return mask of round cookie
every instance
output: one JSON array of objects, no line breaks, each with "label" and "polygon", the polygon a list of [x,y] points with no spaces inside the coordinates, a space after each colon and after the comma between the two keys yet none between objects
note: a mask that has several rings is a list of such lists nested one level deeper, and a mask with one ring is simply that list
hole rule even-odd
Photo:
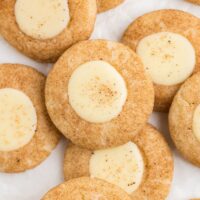
[{"label": "round cookie", "polygon": [[192,163],[200,167],[200,157],[199,153],[200,149],[200,111],[200,72],[194,75],[183,84],[175,97],[170,109],[169,118],[169,127],[171,136],[177,148],[184,157]]},{"label": "round cookie", "polygon": [[0,1],[0,33],[10,44],[24,54],[36,60],[44,62],[55,62],[65,50],[75,43],[89,38],[93,30],[96,16],[96,0],[55,0],[51,1],[45,0],[37,0],[33,1],[29,0],[10,0],[9,2],[5,1]]},{"label": "round cookie", "polygon": [[142,63],[136,54],[130,49],[122,44],[114,42],[102,40],[90,40],[81,42],[68,49],[63,56],[59,59],[50,72],[47,79],[45,92],[47,109],[52,120],[57,127],[66,137],[70,139],[73,143],[88,149],[98,149],[123,144],[131,140],[143,127],[152,111],[154,102],[154,95],[153,84],[145,72]]},{"label": "round cookie", "polygon": [[[157,199],[164,200],[168,196],[173,174],[173,160],[172,155],[168,146],[162,135],[153,127],[150,125],[146,125],[144,129],[139,134],[135,136],[135,139],[125,145],[118,147],[102,150],[95,151],[93,152],[79,147],[72,144],[66,149],[64,164],[64,170],[65,180],[69,180],[75,178],[85,176],[100,178],[109,182],[117,185],[122,188],[128,193],[129,193],[134,200]],[[140,163],[139,154],[142,156],[143,165]],[[133,173],[138,173],[139,176],[133,176]],[[139,149],[140,153],[138,154],[137,149]],[[132,147],[130,143],[134,144]],[[141,177],[141,171],[143,172]]]},{"label": "round cookie", "polygon": [[0,136],[0,171],[10,173],[17,172],[21,172],[35,167],[45,160],[56,146],[58,143],[61,136],[50,120],[45,105],[44,97],[45,77],[40,73],[34,69],[23,65],[11,64],[2,64],[0,67]]},{"label": "round cookie", "polygon": [[189,2],[200,5],[200,0],[186,0]]},{"label": "round cookie", "polygon": [[124,0],[97,0],[97,4],[98,10],[99,13],[104,12],[113,8],[124,2]]},{"label": "round cookie", "polygon": [[131,199],[128,194],[116,186],[108,183],[102,180],[96,179],[92,179],[87,177],[83,177],[81,178],[73,179],[58,186],[49,191],[42,199],[43,200],[76,200],[83,200],[83,199],[87,200],[94,199],[102,200],[106,199],[107,200],[131,200]]},{"label": "round cookie", "polygon": [[147,71],[153,79],[155,91],[155,104],[154,111],[168,112],[170,106],[174,96],[180,87],[181,84],[193,73],[199,71],[200,61],[200,22],[198,18],[188,13],[177,10],[159,10],[144,15],[135,20],[127,29],[122,39],[123,43],[131,47],[141,57]]}]

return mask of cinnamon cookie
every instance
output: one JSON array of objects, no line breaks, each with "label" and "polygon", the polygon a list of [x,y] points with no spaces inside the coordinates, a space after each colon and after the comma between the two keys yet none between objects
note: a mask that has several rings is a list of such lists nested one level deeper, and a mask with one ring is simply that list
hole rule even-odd
[{"label": "cinnamon cookie", "polygon": [[131,200],[131,199],[128,194],[116,186],[108,183],[102,180],[85,177],[82,178],[74,179],[64,183],[54,188],[47,193],[42,199],[43,200],[84,200],[106,200]]},{"label": "cinnamon cookie", "polygon": [[99,14],[100,12],[104,12],[113,8],[119,5],[125,1],[123,0],[97,0],[97,5]]},{"label": "cinnamon cookie", "polygon": [[200,0],[186,0],[189,2],[200,5]]},{"label": "cinnamon cookie", "polygon": [[81,42],[68,49],[55,65],[48,75],[45,94],[46,98],[46,105],[51,118],[54,123],[61,132],[74,143],[88,149],[98,149],[123,144],[131,140],[143,127],[147,121],[149,116],[152,112],[154,101],[154,94],[153,85],[150,79],[147,75],[139,58],[132,50],[122,44],[114,42],[102,40],[93,40]]},{"label": "cinnamon cookie", "polygon": [[24,54],[36,60],[47,62],[55,62],[63,52],[73,44],[79,41],[88,39],[89,38],[94,26],[96,15],[96,0],[33,0],[8,0],[10,1],[2,0],[0,3],[0,33],[8,42]]},{"label": "cinnamon cookie", "polygon": [[170,109],[169,118],[169,125],[171,136],[177,148],[184,157],[191,162],[199,167],[200,167],[200,157],[199,153],[200,149],[200,72],[194,75],[184,83],[175,97]]},{"label": "cinnamon cookie", "polygon": [[143,62],[147,71],[150,75],[154,83],[155,93],[155,111],[163,111],[167,112],[170,106],[174,96],[184,81],[194,73],[200,70],[200,21],[197,17],[185,12],[177,10],[159,10],[143,15],[137,19],[129,26],[122,39],[123,43],[131,47],[139,55]]},{"label": "cinnamon cookie", "polygon": [[160,133],[150,125],[146,125],[144,129],[129,143],[117,147],[94,151],[86,150],[72,144],[66,149],[64,165],[64,171],[65,179],[68,180],[79,177],[88,176],[102,179],[118,186],[125,190],[132,198],[134,200],[156,199],[165,200],[169,192],[173,174],[173,159],[169,148],[166,142]]},{"label": "cinnamon cookie", "polygon": [[0,171],[10,173],[17,172],[21,172],[35,167],[45,160],[55,147],[58,144],[60,136],[57,130],[53,125],[50,120],[47,113],[44,101],[44,93],[45,77],[37,71],[29,67],[21,65],[11,64],[0,65]]}]

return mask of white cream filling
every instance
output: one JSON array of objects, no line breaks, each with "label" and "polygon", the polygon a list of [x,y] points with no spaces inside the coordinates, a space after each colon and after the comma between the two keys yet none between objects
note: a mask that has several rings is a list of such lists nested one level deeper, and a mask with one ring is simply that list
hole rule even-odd
[{"label": "white cream filling", "polygon": [[119,115],[122,110],[126,100],[127,96],[127,91],[126,84],[122,76],[117,71],[113,66],[106,62],[102,61],[92,61],[81,65],[75,70],[70,78],[68,86],[68,92],[69,100],[70,104],[77,114],[83,119],[92,123],[102,123],[107,122],[115,118]]},{"label": "white cream filling", "polygon": [[56,36],[62,32],[67,26],[70,20],[70,17],[68,4],[68,0],[16,0],[15,9],[15,15],[17,23],[22,32],[36,39],[47,39],[52,38]]},{"label": "white cream filling", "polygon": [[89,167],[89,169],[91,177],[99,178],[107,181],[120,187],[130,194],[134,192],[140,185],[142,181],[144,172],[144,165],[143,158],[138,147],[134,143],[130,142],[126,144],[118,147],[102,150],[95,151],[90,160]]},{"label": "white cream filling", "polygon": [[31,101],[27,95],[22,92],[18,90],[9,88],[4,88],[6,89],[0,89],[0,151],[11,151],[16,150],[22,147],[30,142],[35,133],[37,124],[37,117],[35,109]]},{"label": "white cream filling", "polygon": [[160,32],[148,36],[142,39],[139,43],[137,47],[137,53],[141,58],[147,71],[152,78],[154,83],[162,85],[175,85],[184,82],[192,73],[195,67],[196,60],[195,51],[192,45],[188,39],[179,34],[174,33],[170,32]]}]

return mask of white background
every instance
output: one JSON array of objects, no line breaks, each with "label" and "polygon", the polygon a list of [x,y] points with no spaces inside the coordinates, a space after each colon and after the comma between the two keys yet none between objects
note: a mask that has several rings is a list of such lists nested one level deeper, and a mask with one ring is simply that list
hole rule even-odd
[{"label": "white background", "polygon": [[[56,149],[48,159],[35,169],[19,174],[6,174],[0,173],[0,200],[39,200],[49,189],[63,181],[63,156],[65,145],[64,138]],[[119,7],[108,12],[98,15],[94,32],[91,38],[101,38],[119,41],[128,25],[137,17],[147,12],[165,8],[173,8],[187,11],[195,15],[200,17],[200,6],[196,6],[188,3],[183,0],[126,0],[126,2]],[[200,170],[183,160],[179,154],[176,151],[170,140],[167,125],[167,114],[158,114],[154,113],[152,116],[150,121],[160,129],[164,134],[174,152],[175,162],[175,173],[171,191],[168,200],[188,200],[191,198],[200,198]],[[36,68],[46,74],[49,70],[51,66],[50,64],[41,64],[27,58],[19,53],[14,49],[0,37],[0,63],[18,63],[27,64]]]}]

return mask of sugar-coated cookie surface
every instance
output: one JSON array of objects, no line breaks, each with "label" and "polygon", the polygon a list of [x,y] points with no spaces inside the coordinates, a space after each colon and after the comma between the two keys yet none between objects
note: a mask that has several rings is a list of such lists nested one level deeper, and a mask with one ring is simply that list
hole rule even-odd
[{"label": "sugar-coated cookie surface", "polygon": [[[74,143],[88,149],[98,149],[123,144],[129,141],[140,131],[147,121],[149,116],[153,109],[154,95],[153,85],[150,79],[145,72],[142,63],[137,55],[130,49],[122,44],[114,42],[102,40],[92,40],[78,43],[66,51],[62,57],[58,61],[50,72],[47,79],[45,92],[46,100],[46,105],[51,118],[54,123],[61,132]],[[91,119],[90,114],[97,114],[98,118],[95,116]],[[79,73],[84,68],[86,71]],[[73,84],[76,79],[77,84]],[[87,81],[82,83],[82,79]],[[109,73],[105,73],[108,69]],[[116,107],[118,110],[116,114]],[[105,119],[105,112],[107,117]],[[82,76],[81,78],[75,78]]]},{"label": "sugar-coated cookie surface", "polygon": [[186,0],[189,2],[194,3],[200,5],[200,0]]},{"label": "sugar-coated cookie surface", "polygon": [[[159,72],[156,76],[155,66],[160,59],[160,66],[158,63],[158,71],[161,64],[164,67],[162,73],[166,73],[166,77],[167,81],[160,77],[155,81],[153,79],[155,91],[155,104],[154,111],[168,111],[174,96],[180,87],[181,84],[193,73],[199,71],[200,67],[200,38],[200,23],[198,18],[188,13],[182,11],[176,10],[158,10],[144,15],[138,18],[129,26],[124,35],[122,39],[123,43],[129,46],[140,54],[141,58],[145,58],[146,60],[141,59],[148,64],[144,67],[146,67],[147,71],[154,73],[152,77],[159,76]],[[158,49],[161,47],[162,50],[157,52],[147,51],[148,44],[152,45],[152,49],[154,49],[156,44]],[[185,47],[179,47],[183,45],[188,46],[187,49],[189,57],[184,55],[185,51],[181,52],[178,48],[185,49]],[[175,66],[170,70],[174,69],[173,72],[167,71],[166,67],[166,63],[168,63],[168,66]],[[148,65],[150,58],[152,63],[153,71],[148,70],[149,66]],[[183,59],[178,60],[179,56],[185,59],[182,64]],[[146,39],[146,47],[142,43]],[[148,37],[153,37],[152,38],[151,43]],[[147,52],[143,52],[145,47]],[[157,53],[159,57],[156,61]],[[154,43],[155,39],[159,42]],[[177,51],[172,49],[176,49],[177,47]],[[181,68],[183,65],[185,68]],[[164,37],[164,32],[166,34]],[[147,37],[149,40],[147,42]],[[172,45],[177,45],[175,47]],[[174,78],[172,82],[172,77]],[[160,38],[160,43],[159,40],[159,36]]]},{"label": "sugar-coated cookie surface", "polygon": [[124,0],[97,0],[98,13],[99,12],[104,12],[117,6],[124,2]]},{"label": "sugar-coated cookie surface", "polygon": [[[61,7],[67,4],[62,0],[58,2],[54,0],[52,1],[42,0],[32,1],[28,2],[24,0],[16,0],[4,1],[0,1],[0,33],[10,44],[24,54],[36,60],[44,62],[55,62],[64,51],[76,42],[88,39],[93,30],[96,17],[96,0],[68,0],[67,3],[68,8]],[[29,6],[30,2],[32,6]],[[36,12],[38,16],[35,16]]]},{"label": "sugar-coated cookie surface", "polygon": [[171,106],[169,116],[169,127],[171,136],[177,148],[184,157],[191,162],[199,167],[200,167],[200,157],[199,153],[200,149],[200,126],[199,128],[200,120],[200,72],[194,75],[183,84],[178,92],[175,97]]},{"label": "sugar-coated cookie surface", "polygon": [[[143,176],[142,180],[135,190],[135,191],[128,190],[127,192],[131,195],[132,199],[136,200],[140,199],[143,200],[147,199],[151,200],[156,199],[165,200],[169,192],[173,175],[173,158],[167,143],[161,134],[155,128],[150,125],[146,125],[144,129],[132,140],[139,149],[143,158],[144,165],[144,169]],[[125,174],[125,178],[129,178],[130,173],[136,170],[140,171],[142,169],[137,169],[137,167],[132,167],[131,170],[126,166],[130,164],[132,157],[129,157],[134,150],[132,149],[128,152],[124,154],[123,163],[118,150],[118,156],[116,158],[109,156],[115,148],[108,150],[90,151],[79,147],[72,144],[70,144],[66,150],[64,164],[64,170],[65,180],[68,180],[84,176],[93,176],[93,170],[91,170],[91,165],[93,161],[93,157],[100,152],[106,152],[105,157],[105,162],[103,167],[101,162],[96,163],[96,168],[101,167],[106,174],[109,169],[109,175],[106,176],[106,181],[114,183],[125,190],[124,186],[119,184],[123,181],[122,178]],[[133,179],[132,182],[127,185],[128,187],[137,183]],[[137,154],[135,154],[134,158],[137,159]],[[128,158],[129,162],[126,162],[126,157]],[[117,161],[121,162],[121,166]],[[138,162],[136,166],[140,166]],[[108,163],[108,169],[106,166]],[[97,173],[96,176],[100,176]],[[116,182],[112,181],[115,180]]]},{"label": "sugar-coated cookie surface", "polygon": [[95,199],[102,200],[131,200],[130,196],[125,192],[116,186],[99,179],[95,179],[87,177],[83,177],[81,178],[73,179],[58,186],[49,191],[42,199],[43,200],[84,200],[97,200]]},{"label": "sugar-coated cookie surface", "polygon": [[[59,142],[60,134],[51,122],[46,110],[44,98],[45,76],[34,69],[23,65],[11,64],[0,64],[0,99],[1,97],[0,109],[5,115],[0,114],[0,129],[1,133],[0,152],[0,171],[11,173],[21,172],[35,167],[45,160]],[[16,101],[12,101],[14,97]],[[15,94],[15,97],[11,96]]]}]

